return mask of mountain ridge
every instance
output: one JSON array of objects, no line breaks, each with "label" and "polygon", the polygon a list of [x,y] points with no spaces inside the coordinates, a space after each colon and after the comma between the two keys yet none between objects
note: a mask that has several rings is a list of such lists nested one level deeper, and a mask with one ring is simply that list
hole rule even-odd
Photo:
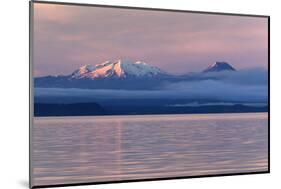
[{"label": "mountain ridge", "polygon": [[129,60],[122,60],[120,59],[116,61],[107,61],[100,64],[92,65],[85,65],[80,67],[73,72],[68,75],[48,76],[38,77],[34,79],[34,83],[35,87],[50,88],[67,88],[112,89],[154,89],[158,88],[166,83],[172,82],[185,81],[202,80],[211,79],[215,79],[213,74],[206,74],[211,72],[232,71],[236,71],[233,67],[227,63],[219,64],[218,62],[208,67],[205,71],[190,74],[176,75],[168,73],[155,66],[146,63],[141,61],[134,62]]},{"label": "mountain ridge", "polygon": [[220,62],[218,61],[213,64],[209,66],[204,70],[203,69],[203,73],[214,72],[229,71],[235,71],[237,70],[228,63],[223,61],[224,62]]},{"label": "mountain ridge", "polygon": [[94,65],[86,65],[79,68],[73,72],[70,76],[70,78],[75,79],[87,78],[89,79],[110,78],[116,78],[137,77],[156,77],[161,75],[165,75],[166,73],[157,67],[146,63],[141,61],[138,61],[134,62],[126,59],[124,60],[118,59],[120,60],[114,61],[107,61],[103,63]]}]

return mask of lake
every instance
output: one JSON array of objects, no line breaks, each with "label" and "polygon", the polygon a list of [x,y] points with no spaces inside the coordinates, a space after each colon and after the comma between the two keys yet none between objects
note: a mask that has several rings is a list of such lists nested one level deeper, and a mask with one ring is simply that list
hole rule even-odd
[{"label": "lake", "polygon": [[236,173],[268,171],[268,113],[243,113],[241,114],[200,114],[166,115],[109,116],[69,117],[34,117],[32,144],[32,185],[38,185],[69,184],[76,183],[110,181],[156,178]]}]

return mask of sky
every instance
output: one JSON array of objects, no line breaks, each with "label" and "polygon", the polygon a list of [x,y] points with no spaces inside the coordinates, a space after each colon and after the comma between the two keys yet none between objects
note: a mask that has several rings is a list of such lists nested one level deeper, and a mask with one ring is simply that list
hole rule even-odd
[{"label": "sky", "polygon": [[128,59],[135,61],[139,60],[154,65],[167,72],[177,74],[202,71],[203,69],[217,61],[225,61],[229,63],[237,69],[260,68],[267,69],[268,59],[268,37],[267,18],[203,14],[145,10],[141,10],[61,5],[35,3],[34,14],[34,76],[55,75],[68,75],[81,66],[89,64],[95,65],[109,60]]}]

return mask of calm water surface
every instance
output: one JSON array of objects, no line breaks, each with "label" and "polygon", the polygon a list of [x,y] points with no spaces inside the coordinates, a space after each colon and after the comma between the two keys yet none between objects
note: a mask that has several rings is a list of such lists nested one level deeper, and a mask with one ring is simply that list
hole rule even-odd
[{"label": "calm water surface", "polygon": [[33,167],[33,185],[67,184],[85,182],[113,181],[120,180],[188,176],[260,171],[267,171],[268,161],[267,140],[268,132],[267,113],[251,113],[247,114],[212,114],[190,115],[159,115],[84,117],[58,117],[34,118],[32,155]]}]

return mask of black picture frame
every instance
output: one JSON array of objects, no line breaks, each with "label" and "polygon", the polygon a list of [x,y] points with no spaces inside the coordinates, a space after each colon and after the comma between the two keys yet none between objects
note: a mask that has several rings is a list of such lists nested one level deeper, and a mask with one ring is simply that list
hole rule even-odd
[{"label": "black picture frame", "polygon": [[[233,13],[217,12],[200,11],[184,10],[166,9],[158,8],[136,7],[125,6],[93,4],[81,3],[74,3],[64,2],[31,0],[29,3],[29,188],[40,188],[63,187],[72,186],[93,185],[102,184],[123,183],[136,182],[151,181],[155,181],[177,179],[200,178],[211,177],[234,176],[244,175],[261,174],[266,174],[270,173],[270,16],[266,15]],[[130,9],[135,10],[164,11],[173,12],[192,13],[201,14],[220,15],[224,15],[244,17],[255,17],[266,18],[268,23],[268,171],[246,172],[240,173],[218,174],[208,175],[188,176],[173,177],[159,178],[137,179],[130,180],[110,181],[96,182],[92,182],[69,184],[63,184],[41,185],[37,185],[33,186],[31,182],[32,176],[32,150],[32,121],[34,115],[33,108],[33,45],[33,3],[48,4],[64,5],[71,6],[76,6],[99,7],[107,8]]]}]

